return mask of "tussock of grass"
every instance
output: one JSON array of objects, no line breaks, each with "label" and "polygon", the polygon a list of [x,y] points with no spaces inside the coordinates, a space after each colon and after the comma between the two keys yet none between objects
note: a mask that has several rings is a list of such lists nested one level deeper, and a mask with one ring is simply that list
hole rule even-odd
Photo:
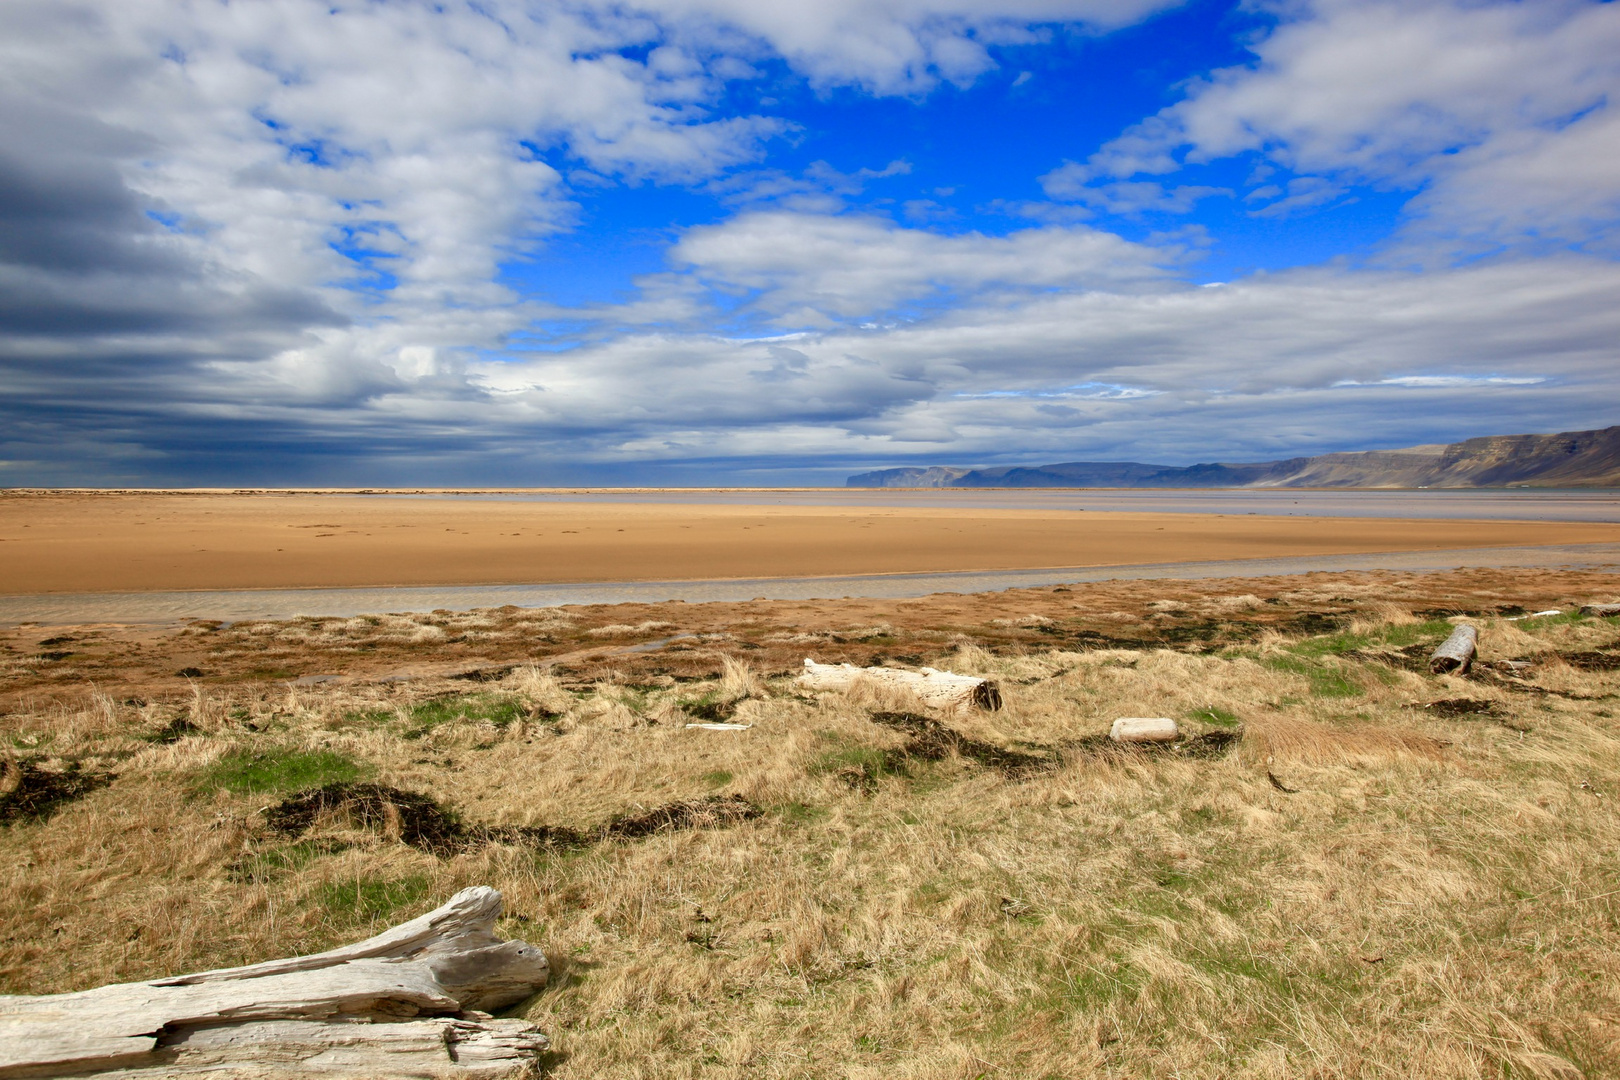
[{"label": "tussock of grass", "polygon": [[[0,984],[9,993],[52,992],[321,949],[426,910],[463,884],[492,883],[508,897],[508,932],[544,946],[553,962],[553,986],[522,1008],[554,1038],[553,1077],[1490,1077],[1620,1073],[1612,1020],[1620,1011],[1620,673],[1546,658],[1616,651],[1620,629],[1612,620],[1484,620],[1477,676],[1432,676],[1381,660],[1448,631],[1370,594],[1332,633],[1257,633],[1233,647],[990,650],[940,634],[927,645],[930,663],[1000,680],[1002,712],[935,715],[869,687],[816,696],[736,662],[697,682],[573,681],[527,666],[472,695],[458,682],[237,691],[217,685],[162,707],[44,701],[0,718],[0,735],[117,776],[41,820],[0,829]],[[275,830],[265,806],[359,780],[429,798],[467,826],[454,847],[412,846],[387,817],[323,806],[289,832]],[[1095,742],[1123,715],[1177,717],[1191,737],[1242,732],[1226,757],[1046,752]],[[414,634],[420,618],[393,625],[328,620],[262,629],[346,643],[365,633]],[[903,752],[929,725],[874,723],[872,712],[918,714],[952,733],[938,757]],[[745,731],[686,730],[692,711],[712,704],[753,725]],[[592,840],[575,846],[505,842],[546,827]],[[191,731],[171,743],[148,742],[184,704]],[[994,754],[1041,756],[1041,769],[996,768]],[[1522,677],[1490,665],[1513,657],[1543,657]],[[701,828],[675,828],[656,813],[678,807]],[[449,634],[479,633],[475,619],[442,620]],[[1228,589],[1234,619],[1252,608],[1250,596]],[[1490,707],[1422,708],[1463,699]]]}]

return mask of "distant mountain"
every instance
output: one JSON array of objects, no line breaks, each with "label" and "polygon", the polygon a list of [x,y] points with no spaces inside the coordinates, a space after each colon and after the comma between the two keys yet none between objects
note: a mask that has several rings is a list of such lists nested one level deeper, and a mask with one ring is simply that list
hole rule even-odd
[{"label": "distant mountain", "polygon": [[1209,463],[1183,467],[1127,462],[1073,462],[1038,466],[979,469],[940,466],[884,469],[848,477],[847,487],[1101,487],[1106,488],[1243,487],[1465,488],[1519,486],[1554,487],[1620,487],[1620,425],[1600,430],[1546,435],[1488,436],[1450,444],[1421,445],[1402,449],[1335,453],[1258,463]]}]

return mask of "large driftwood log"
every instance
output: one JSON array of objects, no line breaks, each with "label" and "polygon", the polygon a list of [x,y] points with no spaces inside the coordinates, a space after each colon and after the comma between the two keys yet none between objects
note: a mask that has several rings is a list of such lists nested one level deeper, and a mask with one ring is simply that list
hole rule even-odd
[{"label": "large driftwood log", "polygon": [[1429,663],[1431,672],[1437,674],[1454,671],[1458,674],[1468,674],[1476,650],[1478,631],[1473,625],[1463,624],[1456,627],[1452,633],[1432,654]]},{"label": "large driftwood log", "polygon": [[108,1075],[146,1077],[207,1073],[270,1080],[313,1075],[323,1077],[453,1078],[487,1080],[524,1074],[549,1043],[528,1021],[494,1019],[486,1012],[514,1004],[545,986],[548,970],[544,953],[522,941],[501,941],[492,931],[502,903],[499,891],[483,886],[461,890],[442,907],[363,942],[309,956],[57,995],[0,997],[0,1077]]},{"label": "large driftwood log", "polygon": [[1604,617],[1620,616],[1620,603],[1593,603],[1580,606],[1581,614]]},{"label": "large driftwood log", "polygon": [[859,668],[847,663],[834,665],[819,664],[808,658],[804,660],[804,671],[796,681],[807,689],[845,691],[861,679],[911,690],[926,706],[938,708],[958,708],[973,706],[993,711],[1001,708],[1002,703],[998,685],[993,681],[976,677],[960,675],[925,667],[918,672],[886,667]]}]

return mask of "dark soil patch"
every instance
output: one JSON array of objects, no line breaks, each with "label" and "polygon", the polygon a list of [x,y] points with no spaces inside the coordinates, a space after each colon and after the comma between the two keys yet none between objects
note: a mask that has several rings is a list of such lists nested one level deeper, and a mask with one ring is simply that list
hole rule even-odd
[{"label": "dark soil patch", "polygon": [[205,677],[205,673],[200,669],[193,666],[189,666],[181,669],[175,674],[179,677],[188,678],[201,678]]},{"label": "dark soil patch", "polygon": [[1222,638],[1225,624],[1214,621],[1207,621],[1187,625],[1162,627],[1150,640],[1154,644],[1173,646],[1181,646],[1212,643]]},{"label": "dark soil patch", "polygon": [[1334,632],[1341,628],[1343,612],[1304,612],[1280,623],[1280,627],[1287,631],[1310,636]]},{"label": "dark soil patch", "polygon": [[593,831],[590,838],[597,840],[642,838],[660,833],[688,829],[722,827],[759,817],[762,811],[745,797],[736,794],[727,796],[712,796],[669,804],[638,814],[622,815]]},{"label": "dark soil patch", "polygon": [[1407,707],[1426,710],[1442,716],[1451,717],[1471,715],[1495,715],[1497,708],[1496,703],[1476,699],[1457,698],[1438,700],[1426,703],[1414,703]]},{"label": "dark soil patch", "polygon": [[61,806],[111,783],[114,778],[110,773],[85,770],[76,762],[68,763],[61,771],[41,769],[35,761],[0,762],[0,824],[8,825],[22,820],[45,821]]},{"label": "dark soil patch", "polygon": [[74,654],[70,651],[50,651],[37,654],[37,659],[49,662],[57,662],[67,659]]},{"label": "dark soil patch", "polygon": [[737,702],[710,701],[712,702],[682,702],[682,708],[695,722],[727,722],[734,716]]},{"label": "dark soil patch", "polygon": [[346,816],[356,825],[395,834],[407,845],[438,853],[459,850],[465,846],[467,830],[456,815],[426,795],[372,783],[337,782],[292,796],[266,811],[266,822],[273,830],[291,835],[302,833],[323,816],[341,814]]},{"label": "dark soil patch", "polygon": [[906,746],[892,753],[903,759],[940,760],[953,753],[1012,776],[1027,775],[1056,768],[1062,761],[1058,758],[1012,751],[967,737],[929,717],[903,712],[874,712],[868,715],[873,722],[905,732],[912,737]]},{"label": "dark soil patch", "polygon": [[1145,756],[1169,756],[1199,760],[1215,760],[1225,757],[1242,738],[1241,730],[1231,731],[1213,731],[1194,736],[1182,737],[1169,742],[1119,743],[1102,734],[1063,744],[1063,751],[1094,758],[1117,758],[1126,759]]},{"label": "dark soil patch", "polygon": [[551,848],[578,848],[613,839],[635,839],[682,829],[721,827],[757,817],[763,812],[741,795],[717,796],[677,802],[643,812],[618,816],[595,829],[581,830],[566,826],[491,826],[463,824],[459,816],[427,795],[371,783],[335,783],[290,797],[266,812],[266,822],[273,830],[289,835],[302,834],[322,816],[342,814],[358,825],[396,836],[404,843],[435,855],[452,855],[493,842]]},{"label": "dark soil patch", "polygon": [[1596,651],[1579,652],[1558,654],[1561,659],[1570,666],[1584,671],[1605,671],[1620,670],[1620,653]]},{"label": "dark soil patch", "polygon": [[204,734],[202,729],[195,725],[185,715],[180,715],[171,720],[165,727],[147,737],[149,741],[160,744],[173,744],[188,736]]},{"label": "dark soil patch", "polygon": [[483,683],[500,681],[514,670],[513,666],[506,666],[471,670],[450,676],[451,679]]}]

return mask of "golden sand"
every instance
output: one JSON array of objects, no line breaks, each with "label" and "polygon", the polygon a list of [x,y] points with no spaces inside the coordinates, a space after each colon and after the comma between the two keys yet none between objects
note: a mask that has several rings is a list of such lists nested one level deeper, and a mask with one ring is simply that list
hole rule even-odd
[{"label": "golden sand", "polygon": [[1620,541],[1620,524],[1090,512],[1031,509],[877,508],[443,500],[324,494],[73,493],[11,495],[0,500],[0,593],[523,583],[775,577],[1064,567]]}]

